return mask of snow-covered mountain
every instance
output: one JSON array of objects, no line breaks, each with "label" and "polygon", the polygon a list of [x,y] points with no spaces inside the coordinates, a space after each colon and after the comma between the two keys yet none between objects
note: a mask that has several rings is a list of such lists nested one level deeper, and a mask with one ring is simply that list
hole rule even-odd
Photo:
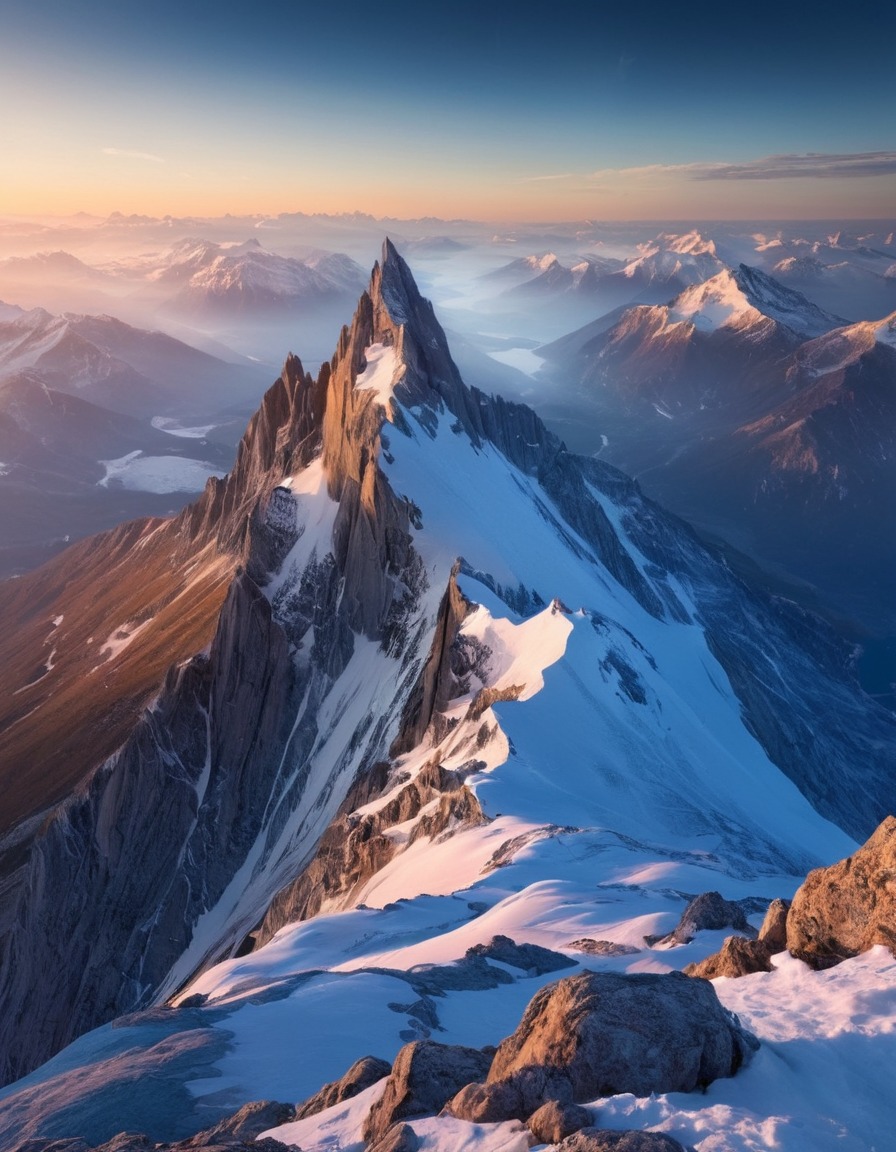
[{"label": "snow-covered mountain", "polygon": [[549,362],[544,375],[563,382],[562,400],[542,409],[547,417],[561,419],[575,448],[597,453],[637,476],[648,492],[678,513],[763,562],[790,573],[839,615],[862,622],[862,627],[886,634],[895,624],[890,586],[896,575],[896,562],[889,534],[878,531],[892,487],[892,397],[896,368],[892,353],[891,319],[847,325],[759,270],[743,265],[684,291],[668,305],[619,310],[538,351]]},{"label": "snow-covered mountain", "polygon": [[205,415],[258,395],[259,372],[255,368],[223,362],[161,332],[135,328],[109,315],[96,316],[67,313],[57,316],[37,307],[0,322],[0,376],[28,370],[41,376],[49,386],[129,415],[148,416],[177,413]]},{"label": "snow-covered mountain", "polygon": [[[674,417],[690,419],[701,433],[730,429],[751,416],[759,416],[787,390],[780,369],[781,361],[804,341],[835,329],[842,321],[821,311],[802,295],[783,286],[759,270],[742,265],[735,271],[723,270],[707,280],[683,290],[668,305],[641,305],[620,309],[539,350],[567,378],[571,377],[597,401],[612,425],[599,430],[611,436],[614,406],[642,420],[646,414],[666,421]],[[615,458],[636,472],[655,460]],[[680,448],[680,430],[662,429],[677,439]]]},{"label": "snow-covered mountain", "polygon": [[564,265],[553,251],[539,255],[534,254],[515,259],[509,263],[480,277],[480,283],[503,285],[505,294],[512,299],[530,297],[550,297],[572,292],[586,293],[598,291],[602,277],[620,267],[623,262],[613,258],[590,254],[573,259]]},{"label": "snow-covered mountain", "polygon": [[[2,765],[0,1040],[7,1079],[36,1069],[0,1094],[0,1132],[9,1142],[79,1136],[89,1149],[127,1128],[164,1141],[186,1138],[254,1099],[301,1101],[372,1052],[391,1062],[406,1041],[430,1037],[479,1050],[510,1035],[532,995],[561,972],[662,973],[703,957],[720,943],[719,930],[673,948],[665,938],[693,894],[714,889],[755,917],[773,896],[790,896],[808,868],[846,856],[896,804],[896,721],[857,689],[846,650],[817,622],[786,603],[755,594],[614,468],[571,455],[528,408],[487,396],[460,380],[435,315],[389,243],[351,324],[315,381],[292,356],[247,429],[234,470],[173,521],[136,523],[78,547],[4,591],[0,606],[0,754]],[[829,983],[782,960],[778,971],[721,994],[763,1043],[750,1065],[694,1095],[602,1092],[603,1127],[660,1128],[704,1149],[797,1149],[807,1133],[820,1152],[858,1148],[890,1132],[874,1074],[851,1081],[852,1093],[822,1093],[779,1048],[789,1035],[805,1058],[812,1015],[820,1059],[844,1071],[893,1047],[881,1017],[895,993],[892,960],[873,952]],[[310,1149],[362,1147],[385,1084],[376,1081],[273,1137]],[[520,1122],[481,1123],[417,1112],[406,1147],[521,1149],[529,1143]],[[492,1054],[464,1057],[482,1078]]]},{"label": "snow-covered mountain", "polygon": [[302,260],[282,256],[263,248],[256,238],[239,243],[225,244],[187,238],[177,243],[165,254],[120,267],[123,273],[139,272],[152,283],[177,287],[172,302],[175,306],[270,314],[272,310],[290,310],[301,304],[348,294],[353,298],[363,289],[365,277],[360,267],[349,257],[338,253],[324,253]]}]

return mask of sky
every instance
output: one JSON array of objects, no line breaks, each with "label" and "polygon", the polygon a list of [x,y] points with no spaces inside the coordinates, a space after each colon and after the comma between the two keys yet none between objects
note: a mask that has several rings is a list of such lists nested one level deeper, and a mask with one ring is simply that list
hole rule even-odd
[{"label": "sky", "polygon": [[888,217],[896,213],[896,4],[775,3],[733,4],[579,3],[361,2],[158,0],[140,5],[123,0],[0,0],[0,215],[95,213],[195,214],[362,211],[379,216],[511,220]]}]

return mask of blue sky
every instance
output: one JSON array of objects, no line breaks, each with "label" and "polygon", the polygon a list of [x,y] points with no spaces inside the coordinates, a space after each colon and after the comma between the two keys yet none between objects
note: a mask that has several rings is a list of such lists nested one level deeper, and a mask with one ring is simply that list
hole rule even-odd
[{"label": "blue sky", "polygon": [[67,211],[223,212],[310,210],[504,218],[888,215],[896,204],[896,72],[889,54],[896,38],[896,5],[677,5],[489,4],[344,3],[328,5],[156,0],[154,4],[71,3],[1,0],[0,96],[11,113],[0,126],[0,212]]}]

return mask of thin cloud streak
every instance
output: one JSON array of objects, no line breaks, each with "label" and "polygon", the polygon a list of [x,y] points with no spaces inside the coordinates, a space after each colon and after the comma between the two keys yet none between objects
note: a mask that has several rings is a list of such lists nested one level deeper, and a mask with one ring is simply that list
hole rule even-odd
[{"label": "thin cloud streak", "polygon": [[896,173],[896,152],[881,151],[855,154],[790,154],[772,156],[742,164],[715,166],[702,173],[695,175],[693,179],[706,180],[767,180],[801,178],[815,179],[865,177]]},{"label": "thin cloud streak", "polygon": [[677,176],[696,181],[717,181],[855,178],[896,174],[896,151],[879,151],[853,154],[841,153],[818,153],[774,155],[740,163],[698,162],[679,164],[654,164],[622,168],[605,168],[586,173],[569,173],[535,176],[522,179],[517,183],[576,181],[581,187],[589,187],[608,180],[648,180],[659,177]]},{"label": "thin cloud streak", "polygon": [[133,159],[161,164],[166,163],[165,159],[154,154],[133,150],[121,149],[114,147],[104,147],[102,150],[105,155],[128,159]]}]

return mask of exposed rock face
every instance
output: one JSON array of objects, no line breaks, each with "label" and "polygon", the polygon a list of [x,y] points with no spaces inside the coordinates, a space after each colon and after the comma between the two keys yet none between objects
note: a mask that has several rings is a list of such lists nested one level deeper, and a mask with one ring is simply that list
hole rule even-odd
[{"label": "exposed rock face", "polygon": [[540,1143],[555,1144],[583,1128],[591,1125],[591,1115],[587,1109],[575,1104],[562,1104],[557,1101],[548,1101],[533,1113],[529,1118],[527,1124],[532,1133]]},{"label": "exposed rock face", "polygon": [[[646,1096],[653,1092],[692,1091],[720,1077],[732,1076],[758,1046],[754,1038],[742,1030],[721,1006],[711,985],[676,973],[660,976],[649,974],[624,975],[586,972],[560,980],[540,991],[529,1004],[517,1030],[498,1047],[487,1084],[507,1082],[520,1088],[528,1115],[548,1099],[583,1101],[623,1092]],[[566,1082],[568,1094],[545,1092],[545,1079]]]},{"label": "exposed rock face", "polygon": [[649,938],[647,943],[673,944],[688,944],[699,930],[719,930],[726,927],[732,927],[746,933],[753,933],[739,904],[725,900],[719,892],[708,892],[695,897],[687,906],[676,928],[665,937]]},{"label": "exposed rock face", "polygon": [[589,1128],[579,1131],[561,1142],[557,1149],[566,1152],[689,1152],[677,1141],[663,1133],[635,1131],[620,1131]]},{"label": "exposed rock face", "polygon": [[317,1093],[295,1109],[295,1119],[300,1120],[318,1113],[354,1096],[391,1073],[391,1064],[374,1056],[365,1056],[354,1063],[340,1080],[324,1085]]},{"label": "exposed rock face", "polygon": [[362,776],[343,802],[341,814],[328,828],[313,859],[298,878],[280,891],[272,902],[256,935],[256,946],[261,946],[285,924],[308,918],[326,906],[331,909],[349,903],[364,883],[399,852],[400,848],[388,834],[389,829],[413,818],[436,797],[440,806],[419,823],[409,844],[422,836],[434,838],[451,827],[470,826],[487,822],[479,803],[458,774],[433,763],[425,768],[379,810],[359,817],[353,811],[372,798],[387,788],[388,774],[382,770],[372,772],[373,780]]},{"label": "exposed rock face", "polygon": [[828,868],[817,869],[810,873],[795,895],[787,917],[787,946],[791,953],[817,969],[829,967],[879,944],[886,945],[896,956],[896,817],[888,816],[871,837],[854,855]]},{"label": "exposed rock face", "polygon": [[428,1040],[407,1044],[398,1053],[382,1097],[371,1109],[364,1126],[363,1134],[366,1141],[373,1143],[382,1138],[396,1121],[436,1114],[463,1085],[484,1078],[491,1063],[491,1056],[476,1049],[453,1045],[442,1045]]},{"label": "exposed rock face", "polygon": [[[10,929],[0,952],[0,1081],[14,1079],[90,1027],[172,990],[197,966],[238,946],[275,893],[307,858],[355,777],[384,757],[412,682],[413,654],[431,645],[432,621],[420,603],[427,584],[411,546],[409,507],[393,493],[378,466],[382,412],[370,391],[353,389],[367,346],[394,339],[397,330],[382,299],[365,295],[331,362],[314,382],[292,356],[247,429],[229,477],[210,481],[201,499],[168,524],[113,535],[97,546],[117,557],[106,579],[100,561],[89,602],[107,597],[104,581],[140,589],[145,559],[153,580],[156,553],[167,576],[159,576],[159,597],[177,596],[180,578],[190,590],[232,579],[225,599],[206,598],[198,632],[184,619],[184,633],[209,654],[191,657],[165,672],[153,643],[163,648],[179,610],[164,608],[126,652],[139,672],[142,657],[158,679],[139,681],[140,700],[154,689],[152,707],[135,715],[133,691],[122,702],[130,710],[117,728],[119,751],[90,761],[89,725],[80,724],[79,791],[45,816],[38,834],[16,840],[14,887],[0,885]],[[409,660],[405,677],[398,665],[385,711],[333,754],[331,770],[318,795],[304,795],[312,758],[319,748],[319,709],[349,662],[360,633]],[[261,590],[304,528],[296,520],[299,507],[283,481],[321,454],[330,497],[336,502],[331,551],[287,576],[272,604]],[[219,901],[251,851],[255,853],[253,879],[208,949],[191,948],[194,924]],[[42,611],[78,621],[104,635],[85,609],[64,599],[44,598]],[[98,692],[97,710],[109,704]]]}]

